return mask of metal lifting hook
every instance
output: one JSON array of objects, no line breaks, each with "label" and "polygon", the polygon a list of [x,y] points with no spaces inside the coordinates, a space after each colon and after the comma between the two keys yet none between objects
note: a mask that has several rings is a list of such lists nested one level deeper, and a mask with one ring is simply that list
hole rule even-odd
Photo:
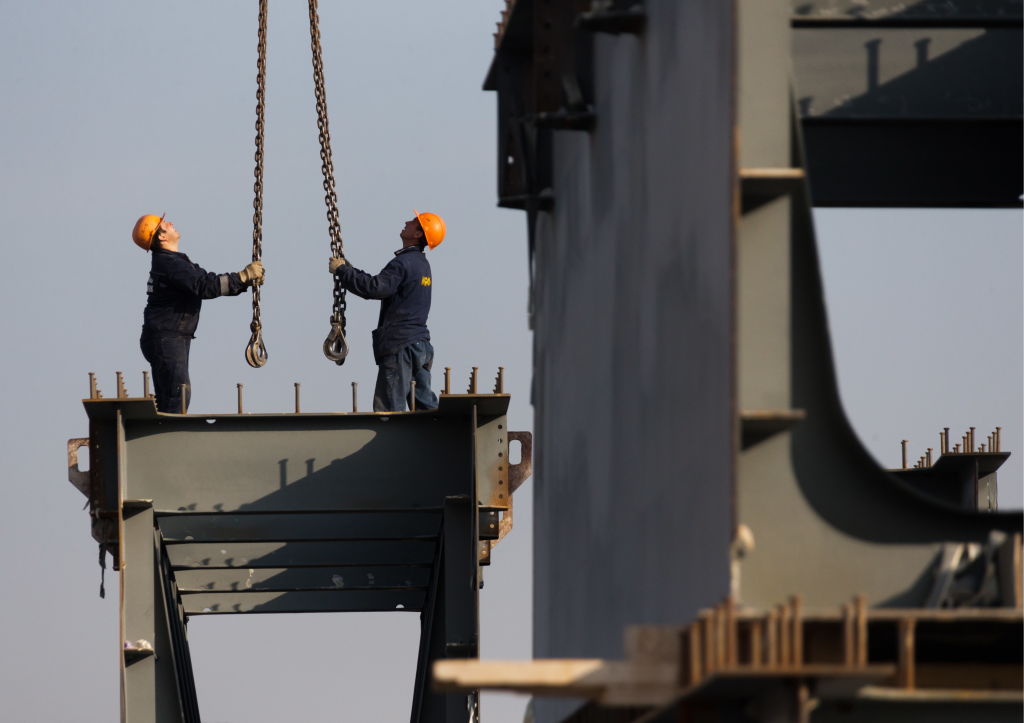
[{"label": "metal lifting hook", "polygon": [[254,368],[260,368],[264,366],[268,359],[268,353],[262,338],[262,330],[258,323],[253,323],[251,326],[252,335],[245,351],[245,357],[248,364]]},{"label": "metal lifting hook", "polygon": [[344,335],[343,324],[339,316],[331,316],[331,330],[324,342],[323,347],[324,354],[328,360],[334,361],[338,366],[343,365],[349,352],[349,346]]}]

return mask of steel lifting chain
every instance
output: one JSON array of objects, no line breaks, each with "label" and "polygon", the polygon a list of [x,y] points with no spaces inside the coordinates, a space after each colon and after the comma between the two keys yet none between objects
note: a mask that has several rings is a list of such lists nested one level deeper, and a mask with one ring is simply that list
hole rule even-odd
[{"label": "steel lifting chain", "polygon": [[[266,62],[267,10],[268,0],[260,0],[259,13],[257,89],[255,152],[253,218],[253,238],[252,261],[262,261],[263,162],[264,140],[264,113]],[[261,315],[261,282],[253,282],[252,287],[252,298],[253,314],[250,326],[251,337],[245,351],[246,362],[252,367],[259,368],[267,363],[268,355],[262,336]]]},{"label": "steel lifting chain", "polygon": [[[335,185],[322,57],[317,0],[309,0],[309,16],[317,116],[324,188],[332,256],[344,258],[343,245]],[[346,323],[346,293],[336,274],[334,280],[332,314],[330,320],[331,329],[323,345],[324,356],[339,365],[343,364],[350,349],[345,337]]]}]

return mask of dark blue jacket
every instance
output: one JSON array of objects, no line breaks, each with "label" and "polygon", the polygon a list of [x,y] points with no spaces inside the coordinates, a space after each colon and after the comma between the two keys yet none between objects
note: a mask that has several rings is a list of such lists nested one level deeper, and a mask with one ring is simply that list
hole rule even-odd
[{"label": "dark blue jacket", "polygon": [[383,357],[394,354],[406,345],[430,339],[427,322],[431,301],[432,279],[430,265],[422,249],[418,247],[408,247],[395,252],[395,257],[374,277],[347,264],[340,266],[335,272],[345,289],[364,299],[378,299],[382,301],[377,329],[372,332],[375,361],[379,364]]},{"label": "dark blue jacket", "polygon": [[198,324],[202,300],[223,296],[237,296],[247,288],[241,281],[238,273],[215,274],[206,271],[192,261],[183,253],[157,249],[152,251],[151,269],[147,290],[148,298],[144,313],[143,336],[165,336],[170,335],[193,336]]}]

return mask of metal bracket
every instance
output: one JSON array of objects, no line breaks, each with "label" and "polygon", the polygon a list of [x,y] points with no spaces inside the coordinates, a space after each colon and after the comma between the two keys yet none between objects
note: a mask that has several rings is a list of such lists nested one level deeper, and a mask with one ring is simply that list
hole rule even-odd
[{"label": "metal bracket", "polygon": [[78,453],[80,448],[89,444],[90,438],[72,438],[67,441],[68,469],[68,480],[87,497],[90,497],[90,471],[82,471],[79,467]]},{"label": "metal bracket", "polygon": [[516,432],[510,431],[508,435],[509,442],[519,441],[521,445],[521,459],[519,464],[509,464],[509,491],[512,495],[532,474],[532,432]]},{"label": "metal bracket", "polygon": [[479,520],[478,524],[480,540],[496,540],[499,536],[499,508],[487,507],[480,507],[478,510]]}]

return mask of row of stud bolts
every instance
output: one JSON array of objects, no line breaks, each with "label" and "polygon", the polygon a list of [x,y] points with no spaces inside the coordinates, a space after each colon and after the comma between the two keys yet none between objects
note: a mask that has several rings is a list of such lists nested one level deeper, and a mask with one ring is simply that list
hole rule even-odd
[{"label": "row of stud bolts", "polygon": [[[103,399],[103,395],[98,386],[95,372],[89,372],[89,400]],[[129,397],[124,381],[123,371],[116,371],[117,399],[125,399]],[[504,367],[500,366],[498,370],[493,390],[493,394],[504,394]],[[478,367],[473,366],[471,371],[467,394],[477,394]],[[294,382],[294,401],[295,413],[301,413],[301,384]],[[244,385],[237,382],[237,414],[244,414],[243,395]],[[150,389],[150,376],[148,371],[143,371],[143,398],[153,398]],[[443,395],[451,394],[451,367],[445,367]],[[357,396],[358,390],[358,382],[351,382],[352,390],[352,412],[358,412]],[[414,379],[411,383],[411,411],[416,411],[416,383]],[[181,391],[182,406],[181,413],[186,414],[187,385],[183,384]]]},{"label": "row of stud bolts", "polygon": [[[940,455],[995,453],[1001,452],[1001,427],[997,426],[993,432],[987,436],[985,443],[977,444],[975,437],[975,427],[970,427],[968,431],[963,434],[960,442],[950,447],[949,427],[945,427],[939,434],[940,440]],[[916,469],[930,467],[934,464],[932,454],[935,448],[928,448],[925,454],[919,458],[912,468]],[[908,440],[901,440],[902,469],[908,469]]]}]

